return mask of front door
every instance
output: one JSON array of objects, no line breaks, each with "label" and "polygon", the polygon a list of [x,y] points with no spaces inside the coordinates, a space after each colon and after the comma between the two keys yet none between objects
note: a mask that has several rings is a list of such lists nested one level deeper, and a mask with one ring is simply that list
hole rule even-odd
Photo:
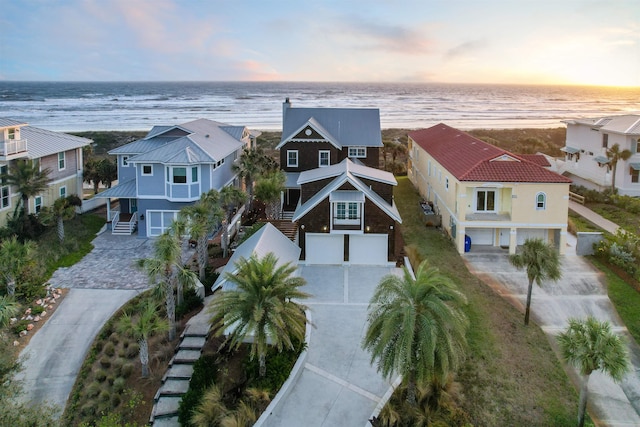
[{"label": "front door", "polygon": [[130,213],[136,213],[138,208],[137,207],[137,199],[130,199]]}]

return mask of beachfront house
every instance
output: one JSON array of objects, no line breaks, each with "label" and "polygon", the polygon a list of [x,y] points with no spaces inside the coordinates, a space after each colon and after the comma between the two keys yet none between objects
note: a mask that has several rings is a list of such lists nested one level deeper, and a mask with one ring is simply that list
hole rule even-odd
[{"label": "beachfront house", "polygon": [[[569,187],[571,180],[547,169],[538,162],[509,152],[479,140],[466,133],[443,124],[439,124],[429,128],[415,131],[408,134],[409,152],[408,176],[426,202],[430,202],[436,214],[440,216],[442,228],[453,238],[458,252],[507,249],[512,255],[527,238],[540,238],[554,245],[563,254],[566,244]],[[425,224],[429,217],[425,214]]]},{"label": "beachfront house", "polygon": [[301,249],[301,259],[307,264],[359,264],[382,265],[394,264],[401,249],[396,243],[401,219],[393,199],[393,188],[398,184],[392,174],[379,169],[379,150],[382,145],[379,113],[376,109],[315,108],[293,108],[288,98],[283,105],[283,132],[281,142],[277,147],[280,151],[281,166],[287,177],[283,208],[297,225],[299,245]]},{"label": "beachfront house", "polygon": [[112,226],[112,233],[132,234],[136,228],[139,236],[152,237],[159,236],[171,225],[181,208],[198,200],[202,194],[212,189],[220,191],[225,186],[240,186],[240,181],[232,166],[240,156],[244,148],[254,147],[256,135],[244,126],[234,126],[206,119],[200,119],[173,126],[154,126],[144,138],[112,150],[108,153],[117,156],[118,174],[118,184],[95,197],[119,199],[120,210],[108,213]]},{"label": "beachfront house", "polygon": [[[575,119],[562,121],[567,125],[566,138],[566,145],[562,149],[565,153],[565,162],[562,168],[563,173],[572,179],[576,185],[580,185],[600,191],[611,188],[614,182],[619,195],[640,196],[640,115],[621,115],[595,118]],[[632,154],[628,159],[618,161],[616,167],[612,168],[612,155],[611,148],[617,144],[620,152],[627,150]]]},{"label": "beachfront house", "polygon": [[[82,148],[91,144],[92,140],[63,133],[51,131],[31,126],[24,122],[6,118],[0,118],[0,174],[10,172],[11,163],[25,161],[34,163],[42,170],[48,168],[50,181],[46,190],[40,194],[30,198],[28,202],[28,213],[37,214],[42,207],[52,205],[57,198],[73,195],[78,195],[82,198],[82,183],[83,157]],[[15,188],[0,182],[0,226],[6,226],[8,216],[12,214],[20,201],[21,195]]]}]

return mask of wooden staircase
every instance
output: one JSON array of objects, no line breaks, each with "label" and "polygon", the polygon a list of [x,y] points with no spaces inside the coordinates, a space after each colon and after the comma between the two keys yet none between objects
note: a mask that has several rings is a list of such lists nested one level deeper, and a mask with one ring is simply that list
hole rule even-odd
[{"label": "wooden staircase", "polygon": [[112,234],[117,235],[132,235],[137,226],[137,214],[120,213],[115,216],[112,225]]},{"label": "wooden staircase", "polygon": [[271,220],[267,221],[273,225],[288,238],[294,242],[296,242],[297,235],[298,229],[297,222],[293,222],[289,219],[284,219],[280,220]]}]

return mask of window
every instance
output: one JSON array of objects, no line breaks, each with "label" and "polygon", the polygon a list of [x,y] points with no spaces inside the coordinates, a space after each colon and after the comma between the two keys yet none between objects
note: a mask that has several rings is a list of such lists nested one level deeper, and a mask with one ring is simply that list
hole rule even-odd
[{"label": "window", "polygon": [[632,168],[630,168],[631,182],[634,183],[638,183],[640,182],[639,177],[640,179],[640,170]]},{"label": "window", "polygon": [[428,176],[431,176],[431,160],[429,160],[428,163]]},{"label": "window", "polygon": [[38,214],[41,210],[43,201],[42,196],[35,196],[34,199],[34,213]]},{"label": "window", "polygon": [[13,140],[16,139],[16,129],[14,128],[9,128],[8,131],[8,138],[9,140]]},{"label": "window", "polygon": [[482,212],[496,212],[496,194],[495,190],[477,190],[476,199],[476,210]]},{"label": "window", "polygon": [[330,151],[326,150],[320,150],[319,153],[319,167],[325,167],[330,165]]},{"label": "window", "polygon": [[536,210],[545,210],[546,208],[546,194],[541,192],[536,194]]},{"label": "window", "polygon": [[196,167],[192,167],[191,170],[191,181],[192,183],[196,183],[199,181],[198,178],[198,168]]},{"label": "window", "polygon": [[445,177],[445,188],[448,192],[449,186],[449,178],[447,177]]},{"label": "window", "polygon": [[357,202],[337,202],[335,205],[335,215],[337,220],[358,220],[359,216],[360,204]]},{"label": "window", "polygon": [[366,151],[366,147],[349,147],[348,152],[348,157],[359,158],[366,158],[367,154]]},{"label": "window", "polygon": [[[4,183],[4,180],[0,180],[0,209],[4,209],[10,207],[10,187]],[[0,166],[0,175],[8,173],[8,166],[4,165],[5,166]]]},{"label": "window", "polygon": [[634,143],[636,144],[632,144],[632,153],[640,153],[640,139],[637,139],[639,140]]},{"label": "window", "polygon": [[142,165],[142,170],[141,174],[144,176],[152,176],[153,174],[153,170],[152,165]]},{"label": "window", "polygon": [[287,150],[287,166],[290,167],[298,167],[298,150]]},{"label": "window", "polygon": [[129,156],[122,156],[122,167],[127,167],[129,166],[128,161]]},{"label": "window", "polygon": [[174,167],[176,168],[172,168],[172,183],[177,184],[186,184],[187,182],[187,171],[185,167]]},{"label": "window", "polygon": [[608,134],[602,134],[602,147],[604,148],[608,148]]},{"label": "window", "polygon": [[59,190],[59,197],[63,198],[67,196],[66,186],[61,186]]},{"label": "window", "polygon": [[59,154],[58,152],[58,170],[64,170],[65,168],[65,154],[64,152],[60,152]]}]

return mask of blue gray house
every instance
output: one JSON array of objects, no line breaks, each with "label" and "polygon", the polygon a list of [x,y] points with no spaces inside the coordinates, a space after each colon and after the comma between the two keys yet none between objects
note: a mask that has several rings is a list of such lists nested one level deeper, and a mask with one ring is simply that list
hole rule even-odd
[{"label": "blue gray house", "polygon": [[234,126],[206,119],[198,119],[184,124],[172,126],[154,126],[144,138],[112,150],[109,154],[117,156],[118,172],[118,184],[96,196],[102,198],[119,198],[120,210],[116,212],[108,212],[114,234],[131,234],[137,228],[139,236],[150,237],[159,236],[173,221],[181,208],[198,200],[202,194],[212,189],[219,190],[228,185],[239,186],[240,181],[232,166],[244,149],[253,146],[259,133],[250,131],[244,126]]}]

